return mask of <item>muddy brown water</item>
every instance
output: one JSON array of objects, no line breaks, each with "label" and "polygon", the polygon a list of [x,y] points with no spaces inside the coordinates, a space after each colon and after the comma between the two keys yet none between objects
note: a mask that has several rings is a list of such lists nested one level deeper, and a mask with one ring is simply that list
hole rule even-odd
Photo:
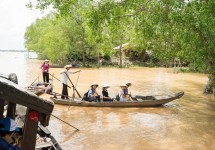
[{"label": "muddy brown water", "polygon": [[[143,150],[141,149],[150,150],[213,150],[215,146],[214,137],[215,139],[215,102],[212,95],[203,95],[202,90],[207,81],[207,75],[192,73],[174,73],[173,69],[157,68],[116,69],[111,68],[91,69],[84,69],[80,68],[81,72],[77,84],[77,88],[81,95],[85,93],[90,85],[95,82],[99,84],[98,90],[100,93],[102,84],[110,84],[109,92],[111,96],[115,96],[119,89],[119,85],[124,82],[131,82],[132,86],[128,89],[132,94],[155,95],[184,91],[185,95],[180,99],[169,103],[162,107],[146,108],[95,108],[79,107],[55,105],[53,114],[80,129],[77,133],[73,128],[52,117],[51,118],[49,128],[53,135],[59,142],[64,150]],[[23,71],[18,73],[19,83],[23,86],[29,85],[41,72],[40,67],[42,61],[33,60],[29,60],[25,63]],[[60,79],[60,72],[63,68],[51,68],[49,73]],[[53,81],[54,87],[54,91],[60,93],[62,87],[60,82],[54,79]],[[79,74],[73,74],[70,77],[75,85]],[[69,88],[70,97],[73,93]],[[42,81],[42,75],[40,75],[39,80]],[[80,70],[76,68],[71,70],[74,71]],[[46,95],[45,97],[50,97]]]}]

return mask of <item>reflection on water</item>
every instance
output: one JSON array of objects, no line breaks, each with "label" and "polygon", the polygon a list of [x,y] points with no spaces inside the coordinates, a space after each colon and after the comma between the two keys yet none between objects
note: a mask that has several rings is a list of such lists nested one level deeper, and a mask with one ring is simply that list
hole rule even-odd
[{"label": "reflection on water", "polygon": [[[49,128],[58,141],[60,142],[64,150],[114,150],[118,149],[127,150],[140,150],[144,149],[149,150],[210,150],[214,149],[215,143],[213,139],[215,138],[215,102],[212,96],[203,95],[202,90],[207,81],[207,76],[202,74],[184,73],[173,74],[172,69],[159,68],[119,69],[102,69],[82,69],[80,77],[77,84],[77,88],[82,96],[87,90],[92,82],[97,82],[100,86],[97,91],[101,92],[101,86],[106,83],[112,86],[109,89],[111,96],[115,96],[119,89],[120,84],[128,81],[133,84],[130,88],[131,94],[140,94],[144,95],[151,94],[155,95],[175,92],[183,90],[185,94],[180,100],[176,100],[167,104],[163,107],[147,108],[94,108],[72,107],[56,105],[53,114],[80,129],[77,133],[73,128],[65,124],[54,118],[51,118]],[[24,60],[18,61],[14,58],[14,62],[8,61],[10,59],[1,60],[1,69],[6,68],[2,71],[9,72],[16,72],[18,76],[21,85],[28,85],[41,73],[40,66],[42,61],[30,60]],[[54,80],[54,90],[60,93],[62,88],[60,81]],[[60,78],[60,68],[51,68],[50,71],[55,77]],[[75,74],[70,76],[75,85],[79,74]],[[72,95],[72,90],[69,88],[69,94]],[[39,80],[42,80],[41,75]]]}]

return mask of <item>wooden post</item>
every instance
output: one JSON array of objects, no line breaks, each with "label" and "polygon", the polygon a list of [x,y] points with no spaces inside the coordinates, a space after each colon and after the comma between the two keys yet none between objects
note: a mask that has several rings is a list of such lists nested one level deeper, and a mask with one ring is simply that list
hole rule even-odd
[{"label": "wooden post", "polygon": [[214,100],[215,98],[215,72],[212,73],[212,78],[213,90]]},{"label": "wooden post", "polygon": [[119,56],[120,62],[119,63],[119,67],[122,68],[122,43],[120,46],[119,52]]},{"label": "wooden post", "polygon": [[0,118],[3,118],[4,108],[5,100],[1,99],[0,100]]},{"label": "wooden post", "polygon": [[15,103],[9,102],[8,104],[7,111],[7,115],[6,116],[10,118],[15,119],[16,105]]},{"label": "wooden post", "polygon": [[28,114],[29,114],[28,112],[31,112],[29,111],[31,110],[27,111],[27,118],[26,116],[24,127],[23,134],[23,138],[21,148],[23,150],[35,150],[36,143],[36,139],[38,126],[38,121],[33,121],[29,119]]}]

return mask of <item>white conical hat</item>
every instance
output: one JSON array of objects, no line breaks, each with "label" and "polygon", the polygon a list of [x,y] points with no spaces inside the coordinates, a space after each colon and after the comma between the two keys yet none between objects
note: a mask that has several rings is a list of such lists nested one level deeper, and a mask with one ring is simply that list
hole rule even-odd
[{"label": "white conical hat", "polygon": [[110,86],[106,84],[105,85],[104,83],[103,88],[109,88]]},{"label": "white conical hat", "polygon": [[92,83],[94,84],[91,84],[91,86],[96,85],[97,87],[100,86],[96,83]]},{"label": "white conical hat", "polygon": [[64,66],[65,70],[67,68],[72,68],[72,65],[68,65]]},{"label": "white conical hat", "polygon": [[120,87],[127,87],[127,85],[123,83],[123,84],[120,85]]}]

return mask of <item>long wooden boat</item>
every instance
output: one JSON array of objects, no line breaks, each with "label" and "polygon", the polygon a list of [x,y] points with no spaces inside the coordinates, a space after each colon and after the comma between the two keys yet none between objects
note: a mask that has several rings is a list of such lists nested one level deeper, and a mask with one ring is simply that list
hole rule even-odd
[{"label": "long wooden boat", "polygon": [[55,96],[50,97],[51,100],[56,104],[68,105],[73,106],[92,107],[153,107],[160,106],[167,103],[180,98],[184,95],[184,92],[177,92],[179,93],[165,95],[149,96],[142,96],[138,95],[134,97],[132,97],[133,99],[133,101],[123,102],[118,101],[108,102],[94,102],[82,101],[81,99],[77,99],[77,98],[73,100],[71,99],[66,100],[54,97]]},{"label": "long wooden boat", "polygon": [[[19,149],[26,150],[30,150],[37,149],[36,146],[40,146],[39,150],[46,149],[54,150],[54,149],[58,148],[58,150],[62,150],[62,149],[59,144],[49,132],[48,134],[48,129],[46,128],[49,124],[49,120],[54,107],[54,103],[48,100],[43,99],[25,89],[25,88],[20,87],[17,83],[18,83],[17,77],[15,74],[11,74],[8,76],[4,76],[0,75],[0,118],[8,117],[14,119],[21,116],[18,115],[20,115],[17,111],[18,107],[22,107],[24,111],[23,112],[24,116],[23,114],[24,119],[20,119],[24,121],[23,122],[24,126],[21,126],[22,130],[21,128],[22,133],[20,133],[22,137],[20,143],[21,141],[21,148]],[[48,142],[53,144],[45,145],[37,144],[37,136],[41,137],[44,141],[49,138],[51,140]],[[39,127],[41,132],[39,134]],[[40,134],[43,133],[43,135]],[[7,106],[4,105],[6,104]]]}]

